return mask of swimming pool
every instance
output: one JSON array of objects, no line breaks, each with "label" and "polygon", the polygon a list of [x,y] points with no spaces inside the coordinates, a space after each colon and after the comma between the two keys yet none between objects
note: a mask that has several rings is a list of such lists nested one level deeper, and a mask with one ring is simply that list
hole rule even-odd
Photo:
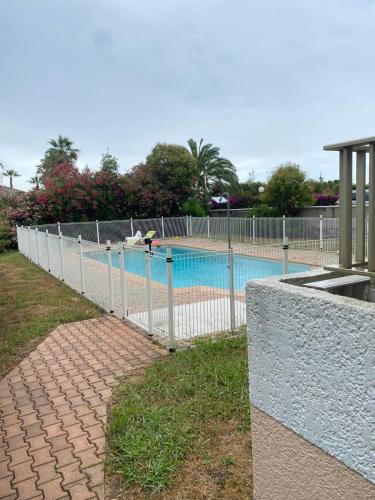
[{"label": "swimming pool", "polygon": [[[227,289],[229,284],[228,259],[227,253],[213,252],[199,249],[176,246],[172,248],[173,264],[173,284],[175,288],[185,288],[195,286],[203,286]],[[236,291],[243,291],[247,282],[250,280],[283,274],[283,262],[239,255],[234,255],[234,285]],[[131,249],[126,251],[125,262],[126,271],[142,277],[146,277],[145,255],[142,250]],[[166,247],[158,247],[151,259],[152,279],[162,284],[167,284],[166,261],[165,263]],[[89,252],[87,257],[106,264],[107,257],[105,252]],[[288,272],[295,273],[309,270],[309,266],[299,264],[289,263]],[[119,262],[120,254],[112,251],[112,265],[116,268],[120,267]]]}]

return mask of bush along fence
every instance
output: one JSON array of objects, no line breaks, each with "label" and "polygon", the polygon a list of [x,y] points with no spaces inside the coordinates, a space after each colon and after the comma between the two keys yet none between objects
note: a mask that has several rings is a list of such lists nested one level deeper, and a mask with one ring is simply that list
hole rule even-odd
[{"label": "bush along fence", "polygon": [[[128,247],[123,240],[125,235],[130,235],[133,224],[133,234],[157,228],[154,221],[116,221],[112,223],[65,224],[32,228],[18,227],[17,232],[19,250],[28,258],[104,309],[141,327],[172,350],[185,344],[200,335],[209,335],[235,330],[245,323],[246,316],[244,291],[247,280],[307,270],[309,266],[288,261],[288,245],[270,245],[263,257],[234,253],[232,249],[221,251],[205,250],[174,245],[164,245],[158,248],[138,246]],[[211,222],[190,218],[163,221],[165,238],[171,238],[174,230],[174,237],[189,236],[196,225]],[[122,238],[118,244],[113,245],[109,239],[102,245],[100,231],[106,234],[115,234]],[[86,230],[85,240],[80,233],[76,237],[63,235],[62,231],[71,233],[78,228]],[[57,226],[59,233],[54,235]],[[128,224],[129,233],[124,224]]]}]

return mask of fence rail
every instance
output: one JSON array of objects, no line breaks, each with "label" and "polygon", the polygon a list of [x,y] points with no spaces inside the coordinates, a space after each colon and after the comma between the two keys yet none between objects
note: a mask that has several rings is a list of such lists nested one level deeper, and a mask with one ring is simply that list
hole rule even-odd
[{"label": "fence rail", "polygon": [[[61,232],[65,236],[77,238],[80,234],[84,240],[104,244],[108,239],[112,241],[124,241],[126,237],[134,236],[138,231],[142,234],[151,229],[156,231],[156,239],[167,239],[177,237],[187,237],[204,238],[218,240],[226,239],[228,231],[228,217],[179,217],[144,219],[132,219],[113,221],[103,221],[64,223],[59,223],[32,227],[57,235]],[[230,222],[232,241],[262,245],[281,243],[288,237],[289,242],[293,241],[338,240],[339,228],[338,218],[296,217],[253,217],[249,218],[231,217]],[[355,237],[355,219],[353,219],[353,240]]]}]

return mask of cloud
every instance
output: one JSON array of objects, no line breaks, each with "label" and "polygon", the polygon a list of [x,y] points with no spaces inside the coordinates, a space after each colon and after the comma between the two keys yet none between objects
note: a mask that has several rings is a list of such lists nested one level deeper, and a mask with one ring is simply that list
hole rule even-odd
[{"label": "cloud", "polygon": [[239,167],[241,177],[246,178],[249,170],[255,170],[256,178],[263,180],[274,167],[287,160],[300,162],[310,176],[338,177],[337,155],[322,151],[322,145],[352,137],[368,136],[374,133],[373,83],[375,79],[374,38],[375,3],[364,0],[318,0],[311,2],[267,0],[260,2],[213,0],[163,0],[159,3],[152,0],[81,0],[58,2],[20,0],[0,3],[2,26],[0,33],[0,156],[10,167],[22,170],[23,176],[16,181],[25,188],[35,163],[44,154],[48,139],[61,133],[72,138],[81,152],[80,165],[98,166],[101,154],[109,147],[120,160],[123,170],[144,159],[157,141],[186,144],[188,137],[204,139],[221,147],[223,155],[233,160]]},{"label": "cloud", "polygon": [[104,29],[99,29],[94,32],[92,36],[93,42],[95,46],[98,50],[108,50],[112,48],[113,44],[113,40],[111,31],[108,29],[106,29],[102,28]]}]

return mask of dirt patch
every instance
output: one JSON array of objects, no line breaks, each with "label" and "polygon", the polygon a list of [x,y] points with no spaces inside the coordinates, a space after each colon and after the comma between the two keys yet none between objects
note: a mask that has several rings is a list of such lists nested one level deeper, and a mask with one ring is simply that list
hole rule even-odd
[{"label": "dirt patch", "polygon": [[[243,500],[252,499],[252,464],[250,431],[242,432],[238,430],[238,424],[234,422],[216,424],[215,429],[207,428],[205,435],[205,439],[198,453],[188,457],[169,489],[159,494],[152,495],[152,498],[163,500],[201,500],[220,499]],[[106,489],[106,499],[146,499],[151,497],[135,489],[124,489],[119,477],[114,476],[107,478]]]}]

